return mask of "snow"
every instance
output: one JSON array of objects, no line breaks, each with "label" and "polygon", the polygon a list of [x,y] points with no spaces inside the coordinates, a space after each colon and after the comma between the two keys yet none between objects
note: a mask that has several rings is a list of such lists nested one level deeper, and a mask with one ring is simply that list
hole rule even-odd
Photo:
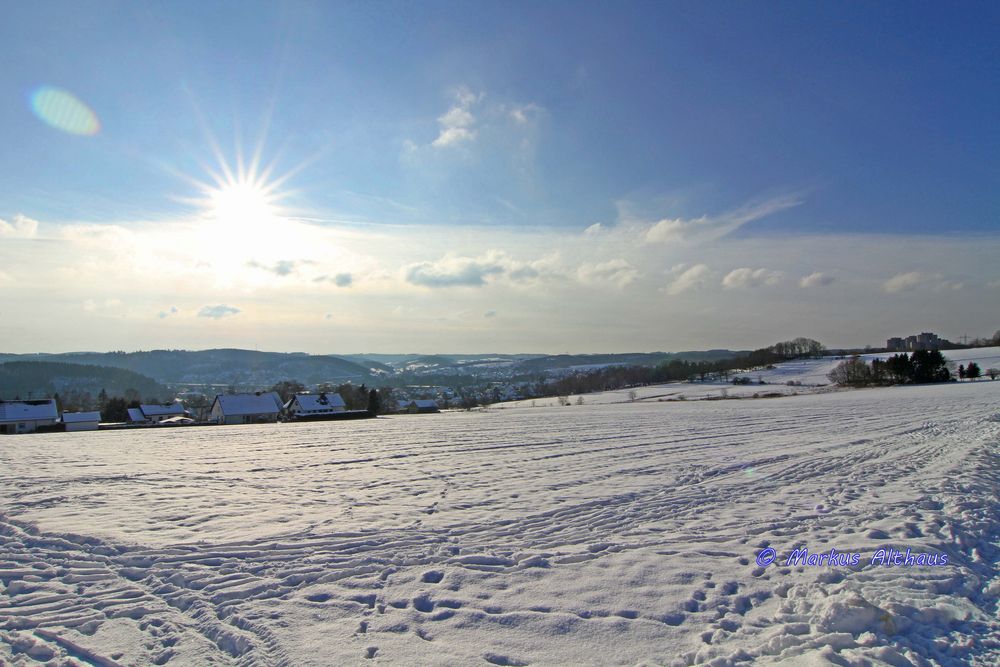
[{"label": "snow", "polygon": [[[801,359],[777,364],[773,368],[734,373],[730,377],[746,377],[752,382],[747,385],[734,385],[731,381],[709,380],[702,382],[678,382],[569,396],[569,402],[574,403],[582,397],[584,404],[607,404],[631,402],[630,392],[635,391],[635,401],[667,401],[736,398],[752,398],[809,393],[824,393],[834,390],[827,376],[843,359],[834,356],[815,359]],[[984,377],[989,368],[1000,368],[1000,347],[942,351],[944,357],[956,367],[974,360],[980,367]],[[491,405],[491,409],[501,409],[549,406],[559,405],[557,397],[547,397],[502,402]],[[859,356],[866,361],[889,358],[893,353],[874,353]]]},{"label": "snow", "polygon": [[346,404],[341,396],[337,393],[326,393],[322,394],[298,394],[288,401],[284,408],[299,413],[322,413],[327,412],[342,411],[346,408]]},{"label": "snow", "polygon": [[42,420],[50,419],[55,420],[59,417],[54,399],[38,399],[40,400],[14,401],[0,401],[0,422],[8,422]]},{"label": "snow", "polygon": [[[1000,661],[1000,622],[997,617],[1000,549],[1000,381],[820,393],[768,400],[644,402],[378,418],[358,421],[11,436],[0,440],[0,664],[79,661],[97,664],[685,665],[689,664],[994,665]],[[869,563],[878,549],[948,556],[945,566],[888,566]],[[784,559],[801,547],[811,554],[861,554],[858,566],[786,565]],[[759,568],[754,559],[767,547],[776,550],[778,561]]]},{"label": "snow", "polygon": [[141,404],[140,409],[145,417],[174,416],[184,416],[184,410],[183,405],[176,403],[164,405],[156,404]]},{"label": "snow", "polygon": [[266,414],[270,413],[274,414],[279,413],[283,406],[279,396],[274,391],[254,394],[222,394],[217,396],[215,400],[219,405],[223,414],[227,416]]}]

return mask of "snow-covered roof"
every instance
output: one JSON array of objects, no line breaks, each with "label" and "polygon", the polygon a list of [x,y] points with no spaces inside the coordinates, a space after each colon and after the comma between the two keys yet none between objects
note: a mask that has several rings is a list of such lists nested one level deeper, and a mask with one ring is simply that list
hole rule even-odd
[{"label": "snow-covered roof", "polygon": [[436,401],[432,399],[417,399],[412,401],[407,405],[412,405],[419,409],[439,408]]},{"label": "snow-covered roof", "polygon": [[269,414],[279,412],[282,406],[280,398],[274,391],[257,394],[246,394],[218,395],[215,399],[219,404],[223,414],[232,416],[239,415]]},{"label": "snow-covered roof", "polygon": [[62,422],[67,423],[96,422],[100,422],[101,418],[101,413],[97,411],[92,411],[88,412],[76,412],[78,413],[64,412],[62,415]]},{"label": "snow-covered roof", "polygon": [[182,416],[176,416],[167,418],[158,423],[163,424],[185,424],[194,423],[194,420],[188,417]]},{"label": "snow-covered roof", "polygon": [[147,420],[145,416],[140,408],[128,408],[127,410],[129,418],[129,421],[136,422],[142,422]]},{"label": "snow-covered roof", "polygon": [[39,399],[23,401],[0,401],[0,422],[8,422],[41,420],[50,419],[54,420],[58,418],[57,406],[54,399]]},{"label": "snow-covered roof", "polygon": [[141,412],[148,417],[161,416],[184,416],[184,411],[183,407],[180,403],[167,404],[169,405],[149,404],[140,404]]},{"label": "snow-covered roof", "polygon": [[338,393],[323,393],[319,394],[300,394],[295,396],[286,404],[285,408],[292,409],[297,402],[298,410],[307,411],[318,411],[329,410],[346,407],[346,403]]}]

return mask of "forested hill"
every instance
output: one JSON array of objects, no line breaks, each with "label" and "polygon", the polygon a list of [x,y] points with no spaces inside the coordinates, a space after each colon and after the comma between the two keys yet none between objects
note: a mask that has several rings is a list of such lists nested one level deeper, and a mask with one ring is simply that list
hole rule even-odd
[{"label": "forested hill", "polygon": [[676,359],[695,362],[706,361],[715,361],[737,357],[747,353],[744,351],[718,350],[671,353],[660,352],[646,353],[582,354],[544,356],[520,362],[518,368],[528,371],[582,368],[589,366],[606,366],[610,365],[631,366],[656,366]]},{"label": "forested hill", "polygon": [[53,354],[0,354],[0,362],[48,362],[108,367],[129,370],[168,385],[226,385],[246,390],[269,387],[282,380],[293,379],[311,386],[324,383],[384,384],[390,382],[421,381],[484,377],[511,377],[583,370],[596,367],[633,365],[651,367],[677,359],[689,361],[711,361],[738,356],[739,352],[716,350],[695,352],[540,355],[526,354],[374,355],[375,360],[359,355],[340,356],[268,352],[234,349],[214,349],[201,351],[159,350],[133,352],[84,352]]},{"label": "forested hill", "polygon": [[377,363],[360,364],[333,356],[267,352],[233,349],[215,349],[202,351],[162,350],[131,352],[42,354],[20,355],[0,354],[0,363],[14,361],[39,361],[102,366],[129,370],[150,377],[161,383],[195,383],[228,384],[240,386],[269,386],[284,379],[293,378],[309,384],[345,382],[349,380],[356,383],[369,382],[389,369]]},{"label": "forested hill", "polygon": [[56,394],[64,396],[71,394],[89,394],[96,398],[103,389],[109,396],[131,396],[143,400],[154,399],[161,400],[169,397],[171,392],[151,378],[125,369],[100,366],[53,362],[16,361],[0,364],[0,399],[51,397]]}]

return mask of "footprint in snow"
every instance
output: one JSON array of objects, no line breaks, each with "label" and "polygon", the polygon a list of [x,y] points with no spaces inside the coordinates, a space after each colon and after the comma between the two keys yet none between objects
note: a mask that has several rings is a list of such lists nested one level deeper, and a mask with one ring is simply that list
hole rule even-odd
[{"label": "footprint in snow", "polygon": [[431,583],[436,584],[441,582],[444,577],[444,573],[440,571],[434,570],[430,570],[432,571],[425,572],[422,577],[422,582],[427,583]]}]

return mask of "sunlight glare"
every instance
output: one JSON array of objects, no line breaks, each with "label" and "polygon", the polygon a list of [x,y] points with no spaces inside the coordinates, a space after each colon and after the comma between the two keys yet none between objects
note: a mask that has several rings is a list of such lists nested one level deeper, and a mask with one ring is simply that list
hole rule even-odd
[{"label": "sunlight glare", "polygon": [[242,221],[253,221],[277,217],[270,200],[265,189],[252,182],[241,182],[225,186],[210,193],[209,198],[209,205],[212,216],[216,219],[223,222],[232,222],[238,224]]}]

